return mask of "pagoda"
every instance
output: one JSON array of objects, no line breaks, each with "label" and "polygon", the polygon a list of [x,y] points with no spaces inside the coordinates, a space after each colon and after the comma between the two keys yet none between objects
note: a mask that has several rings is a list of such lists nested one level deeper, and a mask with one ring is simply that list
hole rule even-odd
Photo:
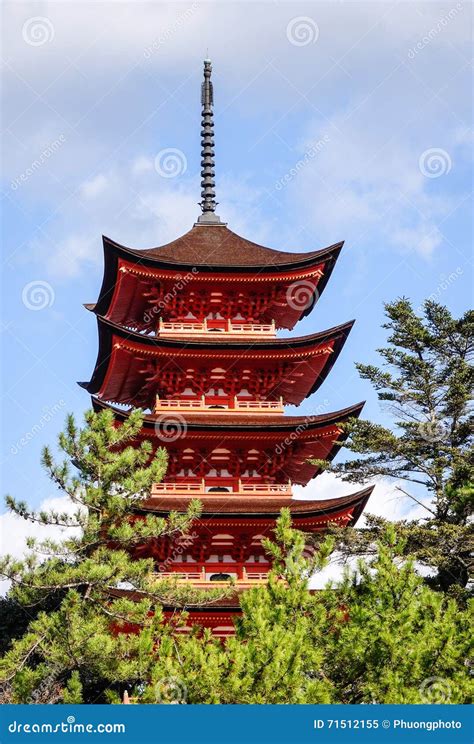
[{"label": "pagoda", "polygon": [[[158,538],[136,549],[134,557],[153,557],[157,573],[204,589],[217,586],[214,582],[233,582],[234,594],[218,602],[188,607],[188,628],[196,623],[209,628],[222,637],[233,632],[233,619],[239,612],[239,592],[267,581],[271,565],[260,541],[271,534],[281,509],[288,506],[295,527],[309,533],[325,530],[329,524],[354,525],[372,492],[370,488],[343,497],[320,500],[295,500],[292,493],[293,485],[305,485],[318,474],[317,459],[332,460],[343,442],[343,422],[359,415],[363,404],[308,416],[289,416],[284,413],[285,404],[297,405],[318,390],[338,357],[352,326],[352,321],[302,337],[277,338],[278,329],[293,329],[298,321],[309,314],[326,286],[343,244],[309,252],[285,252],[261,246],[232,232],[216,214],[214,156],[213,95],[210,61],[205,59],[202,98],[201,214],[189,232],[164,246],[143,250],[127,248],[104,237],[105,272],[97,304],[85,306],[97,316],[99,345],[97,361],[90,382],[80,384],[92,395],[94,410],[112,408],[118,426],[138,406],[146,412],[139,437],[167,449],[169,462],[165,480],[154,485],[149,498],[141,504],[136,516],[149,512],[165,517],[171,512],[185,512],[191,499],[200,499],[203,513],[183,539]],[[176,609],[167,607],[168,616]]]}]

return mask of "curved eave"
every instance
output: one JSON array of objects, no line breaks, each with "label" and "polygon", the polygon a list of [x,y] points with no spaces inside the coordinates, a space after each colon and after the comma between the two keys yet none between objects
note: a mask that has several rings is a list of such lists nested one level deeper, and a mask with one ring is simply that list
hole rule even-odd
[{"label": "curved eave", "polygon": [[[304,254],[294,254],[294,261],[269,263],[242,264],[234,263],[213,265],[209,263],[200,265],[195,262],[176,262],[162,259],[149,255],[150,251],[155,251],[161,249],[136,250],[125,247],[103,235],[104,265],[104,274],[98,300],[94,307],[94,311],[99,315],[106,316],[110,308],[117,279],[119,259],[123,259],[139,267],[146,267],[156,271],[161,270],[180,271],[187,272],[191,270],[203,274],[209,274],[211,279],[213,273],[231,274],[235,273],[254,274],[277,274],[307,269],[320,263],[325,262],[325,269],[323,275],[318,283],[317,294],[321,295],[330,277],[343,245],[344,241],[332,245],[322,249]],[[316,300],[316,294],[313,294],[312,301],[304,311],[301,317],[305,317],[312,309]],[[288,255],[272,249],[266,249],[277,260],[279,255]]]},{"label": "curved eave", "polygon": [[322,344],[334,340],[333,349],[321,373],[317,378],[306,397],[312,394],[322,383],[332,368],[354,324],[353,320],[330,329],[303,337],[274,339],[257,343],[253,341],[245,342],[227,339],[223,342],[211,341],[206,338],[199,340],[186,338],[182,340],[164,338],[144,335],[124,328],[100,316],[97,316],[99,346],[97,359],[90,382],[79,382],[80,386],[86,389],[89,393],[94,394],[100,391],[108,369],[111,356],[113,338],[117,337],[136,344],[145,350],[150,348],[176,350],[186,349],[190,351],[225,350],[245,351],[250,349],[255,352],[263,351],[289,349],[302,349]]},{"label": "curved eave", "polygon": [[[238,418],[230,421],[223,416],[221,421],[212,423],[190,419],[185,416],[187,432],[227,432],[236,430],[248,432],[265,432],[269,430],[289,434],[304,428],[304,432],[328,426],[336,425],[351,418],[358,418],[364,406],[364,401],[337,411],[311,416],[304,416],[292,417],[282,416],[274,417],[271,422],[267,415],[264,422],[240,423]],[[93,409],[97,412],[105,409],[113,411],[114,415],[118,421],[125,421],[130,416],[130,411],[124,410],[91,396]],[[150,437],[157,437],[156,422],[159,416],[146,413],[143,417],[142,429],[150,433]]]},{"label": "curved eave", "polygon": [[[364,403],[359,403],[353,406],[337,411],[310,417],[275,417],[279,420],[256,422],[225,421],[209,423],[186,420],[186,435],[184,439],[189,442],[192,440],[243,441],[253,437],[267,444],[273,450],[289,437],[305,452],[304,458],[305,464],[294,468],[288,462],[282,472],[296,484],[305,486],[320,473],[320,468],[310,460],[324,459],[329,462],[333,460],[347,437],[347,433],[341,429],[341,424],[360,415]],[[155,442],[155,446],[175,447],[174,441],[166,442],[156,425],[158,416],[145,415],[140,433],[138,438]],[[130,413],[92,397],[92,404],[95,411],[111,410],[117,422],[126,421]]]},{"label": "curved eave", "polygon": [[[239,504],[240,508],[233,511],[232,499],[227,499],[222,506],[214,501],[207,503],[205,499],[201,500],[202,510],[199,519],[203,521],[219,521],[229,519],[240,519],[244,518],[260,520],[267,519],[278,519],[281,508],[290,508],[292,519],[295,523],[300,519],[311,518],[331,518],[351,510],[351,524],[355,524],[360,517],[373,491],[374,485],[360,491],[341,497],[323,500],[310,500],[280,499],[273,502],[263,499],[257,504],[251,502],[256,500],[249,498],[247,504]],[[158,516],[166,517],[171,511],[185,514],[190,499],[171,500],[165,505],[166,498],[156,499],[151,498],[143,502],[136,510],[137,515],[151,512]]]}]

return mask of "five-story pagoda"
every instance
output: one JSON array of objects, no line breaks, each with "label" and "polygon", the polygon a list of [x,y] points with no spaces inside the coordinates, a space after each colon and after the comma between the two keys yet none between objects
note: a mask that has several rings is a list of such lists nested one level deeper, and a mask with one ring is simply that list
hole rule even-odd
[{"label": "five-story pagoda", "polygon": [[93,396],[95,410],[112,406],[118,424],[126,418],[131,407],[139,407],[147,411],[140,437],[167,449],[170,464],[164,481],[154,486],[150,497],[140,508],[164,517],[171,511],[184,512],[191,499],[200,499],[203,513],[180,549],[167,539],[155,540],[135,552],[138,557],[152,556],[163,576],[171,574],[204,590],[216,581],[235,581],[235,597],[201,607],[189,607],[189,625],[200,623],[221,636],[233,632],[232,616],[239,612],[238,593],[265,580],[271,565],[261,545],[262,536],[270,534],[282,507],[290,508],[294,526],[307,532],[326,529],[328,523],[355,524],[371,493],[371,488],[343,497],[320,501],[292,499],[292,484],[305,485],[319,473],[311,459],[332,459],[342,443],[342,422],[361,413],[362,403],[339,411],[304,417],[284,415],[284,404],[299,404],[319,388],[332,367],[351,329],[352,322],[302,337],[277,338],[277,329],[292,329],[299,319],[309,314],[328,281],[343,243],[313,252],[289,253],[260,246],[233,233],[215,213],[213,98],[210,60],[205,60],[202,90],[201,216],[189,232],[165,246],[144,250],[128,249],[104,237],[105,271],[98,303],[86,306],[98,316],[99,353],[91,381],[82,384]]}]

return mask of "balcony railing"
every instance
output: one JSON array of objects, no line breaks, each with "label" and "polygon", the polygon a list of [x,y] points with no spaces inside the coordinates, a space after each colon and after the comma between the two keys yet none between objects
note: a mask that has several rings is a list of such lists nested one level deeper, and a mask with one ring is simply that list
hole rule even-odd
[{"label": "balcony railing", "polygon": [[161,399],[157,396],[155,404],[154,413],[168,412],[172,410],[194,413],[206,413],[218,411],[221,414],[240,412],[250,412],[255,414],[276,413],[284,413],[283,399],[262,401],[254,400],[240,400],[236,397],[226,398],[222,401],[216,396],[210,398],[205,396],[198,399]]},{"label": "balcony railing", "polygon": [[164,495],[197,497],[201,496],[223,498],[226,494],[232,497],[237,496],[254,494],[261,496],[271,496],[275,497],[282,496],[292,496],[292,491],[291,482],[284,484],[252,483],[243,483],[239,479],[235,484],[222,486],[228,490],[222,491],[217,491],[209,490],[216,487],[216,485],[207,483],[203,479],[194,481],[182,482],[163,482],[153,484],[151,491],[151,497]]},{"label": "balcony railing", "polygon": [[276,336],[276,329],[274,321],[268,324],[258,324],[243,322],[237,322],[228,320],[205,319],[201,322],[197,321],[164,321],[160,318],[157,331],[159,336],[174,335],[205,335],[215,333],[224,333],[237,336],[267,335],[272,336]]},{"label": "balcony railing", "polygon": [[241,577],[234,576],[231,580],[216,580],[212,581],[210,577],[214,573],[218,573],[222,572],[227,573],[225,564],[220,564],[219,571],[210,571],[205,568],[199,571],[178,571],[156,572],[156,577],[166,579],[176,579],[178,583],[197,583],[202,586],[202,585],[216,588],[220,585],[227,585],[233,582],[238,586],[252,584],[260,584],[268,582],[268,572],[247,572],[244,567]]}]

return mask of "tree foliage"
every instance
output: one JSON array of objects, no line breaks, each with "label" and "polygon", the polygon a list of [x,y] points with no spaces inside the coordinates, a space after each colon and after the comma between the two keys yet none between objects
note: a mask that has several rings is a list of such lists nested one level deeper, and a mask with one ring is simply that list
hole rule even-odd
[{"label": "tree foliage", "polygon": [[[200,502],[192,501],[186,514],[171,513],[166,520],[150,514],[134,520],[135,510],[149,493],[152,484],[161,480],[166,470],[166,452],[160,448],[154,455],[150,442],[135,443],[142,424],[141,411],[134,411],[123,425],[116,427],[111,411],[85,413],[85,426],[79,430],[72,416],[68,416],[66,429],[59,437],[59,447],[67,457],[57,464],[48,448],[43,451],[43,465],[52,480],[73,504],[73,512],[33,512],[25,503],[6,498],[10,509],[20,517],[46,525],[60,526],[72,533],[62,541],[29,539],[30,553],[21,561],[7,555],[0,563],[0,575],[13,584],[7,602],[10,609],[13,603],[29,618],[20,636],[13,630],[13,642],[0,663],[0,679],[4,684],[4,695],[15,702],[28,701],[35,690],[58,689],[58,699],[79,699],[82,684],[87,686],[89,695],[101,696],[111,680],[140,678],[142,648],[163,631],[162,605],[166,603],[179,608],[192,601],[199,604],[221,596],[224,590],[214,590],[205,594],[156,575],[153,559],[131,559],[130,552],[137,544],[164,536],[179,538],[200,513]],[[136,633],[118,633],[121,628],[134,628]]]},{"label": "tree foliage", "polygon": [[[362,483],[381,477],[395,479],[400,493],[424,505],[426,518],[420,523],[400,522],[397,527],[409,551],[426,565],[437,569],[433,584],[444,590],[454,586],[465,587],[472,569],[473,530],[470,522],[474,500],[474,464],[472,399],[474,376],[472,361],[474,348],[474,312],[469,312],[456,320],[446,308],[432,301],[426,301],[422,315],[417,315],[407,298],[386,305],[387,322],[382,326],[389,331],[388,345],[378,350],[382,360],[381,366],[357,364],[360,375],[374,386],[380,401],[386,404],[394,419],[391,427],[363,420],[351,420],[346,427],[347,438],[345,445],[356,457],[329,467],[345,480]],[[356,534],[348,529],[340,546],[346,555],[375,552],[375,540],[385,526],[382,520],[370,519],[370,530]]]},{"label": "tree foliage", "polygon": [[214,703],[234,704],[239,703],[466,703],[472,700],[473,684],[469,667],[471,609],[460,609],[456,602],[428,588],[414,570],[412,560],[401,559],[405,546],[398,541],[393,527],[385,530],[373,561],[360,561],[358,571],[347,571],[342,581],[316,593],[308,589],[308,578],[315,569],[324,565],[332,548],[332,539],[327,537],[310,562],[303,555],[305,540],[303,535],[291,529],[289,513],[284,510],[277,526],[275,542],[265,541],[269,553],[276,561],[267,586],[246,591],[241,598],[242,614],[236,625],[236,635],[223,643],[207,634],[167,639],[151,663],[150,681],[132,690],[132,699],[137,702]]}]

